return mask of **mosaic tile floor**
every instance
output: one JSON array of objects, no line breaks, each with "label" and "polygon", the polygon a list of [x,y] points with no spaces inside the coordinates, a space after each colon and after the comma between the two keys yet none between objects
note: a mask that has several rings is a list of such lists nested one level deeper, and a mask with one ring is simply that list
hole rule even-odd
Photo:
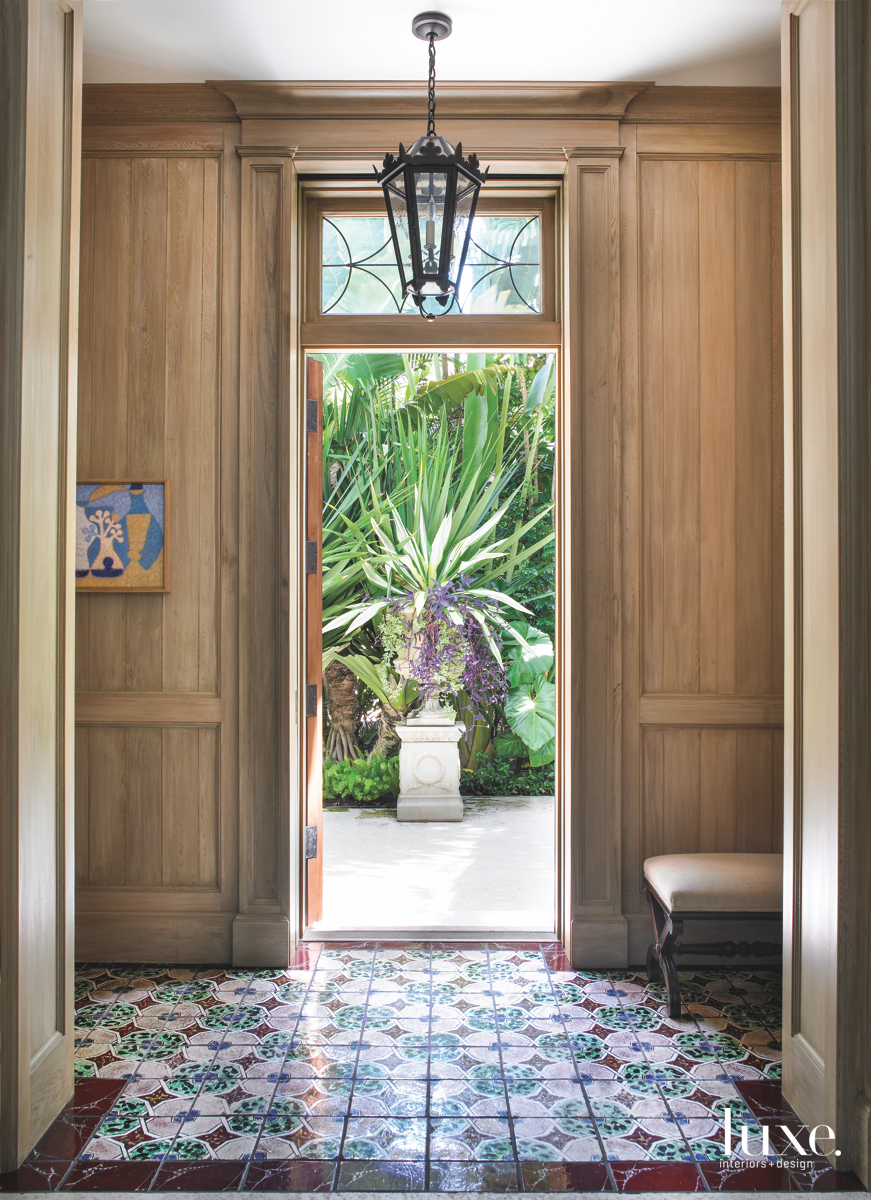
[{"label": "mosaic tile floor", "polygon": [[[643,972],[572,971],[559,944],[306,943],[287,972],[83,965],[77,976],[77,1097],[18,1173],[0,1180],[0,1190],[325,1190],[492,1191],[809,1190],[859,1188],[855,1179],[834,1173],[825,1159],[779,1160],[783,1134],[772,1130],[769,1160],[763,1158],[762,1124],[802,1128],[780,1099],[779,976],[771,971],[707,969],[682,972],[686,1014],[679,1022],[667,1018],[662,987],[648,983]],[[725,1159],[723,1120],[728,1109],[735,1129],[746,1124],[750,1136]]]}]

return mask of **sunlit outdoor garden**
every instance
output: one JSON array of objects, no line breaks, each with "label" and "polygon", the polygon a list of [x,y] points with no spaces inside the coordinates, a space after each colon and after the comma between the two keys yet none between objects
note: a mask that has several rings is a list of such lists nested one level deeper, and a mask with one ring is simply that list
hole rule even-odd
[{"label": "sunlit outdoor garden", "polygon": [[325,714],[324,797],[326,804],[390,804],[399,789],[397,722],[403,722],[430,697],[437,697],[464,727],[459,743],[462,793],[469,795],[552,795],[555,751],[553,478],[555,377],[552,355],[515,354],[428,354],[324,355],[323,653]]}]

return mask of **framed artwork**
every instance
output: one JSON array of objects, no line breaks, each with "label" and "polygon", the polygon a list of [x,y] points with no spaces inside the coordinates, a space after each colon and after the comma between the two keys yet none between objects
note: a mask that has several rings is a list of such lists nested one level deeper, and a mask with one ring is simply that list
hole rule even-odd
[{"label": "framed artwork", "polygon": [[77,591],[140,592],[169,592],[170,585],[170,480],[148,481],[97,480],[76,483],[76,553],[75,570]]}]

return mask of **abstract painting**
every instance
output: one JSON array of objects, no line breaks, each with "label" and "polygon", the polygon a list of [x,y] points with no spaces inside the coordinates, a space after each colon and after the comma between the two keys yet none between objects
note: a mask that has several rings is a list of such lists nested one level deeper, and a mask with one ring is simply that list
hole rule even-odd
[{"label": "abstract painting", "polygon": [[84,591],[166,592],[170,590],[169,557],[169,481],[110,481],[77,482],[76,489],[76,590]]}]

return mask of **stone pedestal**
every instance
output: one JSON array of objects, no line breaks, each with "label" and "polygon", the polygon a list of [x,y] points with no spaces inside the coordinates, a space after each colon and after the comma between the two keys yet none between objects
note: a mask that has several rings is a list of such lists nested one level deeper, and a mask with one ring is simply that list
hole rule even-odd
[{"label": "stone pedestal", "polygon": [[395,727],[402,744],[400,754],[400,793],[398,798],[397,817],[399,821],[462,821],[464,813],[462,798],[459,791],[460,769],[458,742],[464,730],[462,725],[432,709],[425,709],[419,715]]}]

